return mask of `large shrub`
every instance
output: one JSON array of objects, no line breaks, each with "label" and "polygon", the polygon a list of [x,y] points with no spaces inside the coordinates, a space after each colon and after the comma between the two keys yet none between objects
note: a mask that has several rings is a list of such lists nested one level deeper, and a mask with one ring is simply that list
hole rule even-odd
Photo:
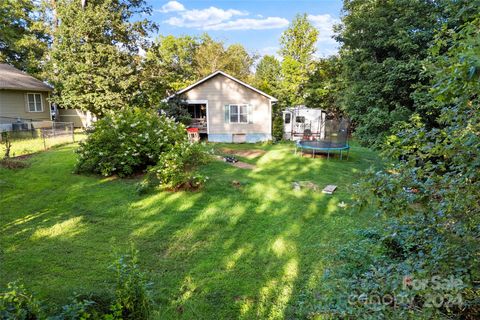
[{"label": "large shrub", "polygon": [[187,137],[184,126],[165,116],[159,115],[154,110],[131,108],[108,114],[94,123],[94,127],[85,141],[81,142],[78,151],[78,161],[75,168],[76,172],[89,172],[109,176],[115,174],[122,176],[127,176],[146,169],[150,165],[154,165],[159,161],[161,154],[171,149],[175,143],[186,141]]},{"label": "large shrub", "polygon": [[199,188],[205,182],[207,178],[195,171],[198,166],[207,162],[209,158],[208,154],[204,149],[206,147],[201,144],[184,141],[174,145],[169,151],[162,154],[159,159],[158,164],[150,168],[144,180],[140,183],[139,192],[145,192],[153,188],[158,186],[164,189],[173,190],[183,189],[192,190]]}]

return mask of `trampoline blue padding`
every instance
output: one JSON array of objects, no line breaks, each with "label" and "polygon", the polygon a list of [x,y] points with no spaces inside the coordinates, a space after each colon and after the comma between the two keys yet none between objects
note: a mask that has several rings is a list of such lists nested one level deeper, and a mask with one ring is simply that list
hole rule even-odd
[{"label": "trampoline blue padding", "polygon": [[320,141],[300,140],[296,142],[296,148],[301,149],[302,153],[305,150],[311,150],[314,157],[315,157],[315,151],[323,152],[328,154],[328,158],[330,156],[330,152],[340,151],[340,158],[343,158],[342,152],[347,150],[347,159],[348,157],[349,146],[348,142],[344,143],[341,143],[329,141]]},{"label": "trampoline blue padding", "polygon": [[326,141],[314,141],[304,140],[300,140],[296,142],[299,148],[306,149],[324,151],[332,150],[333,151],[345,150],[349,149],[349,147],[348,143],[346,144],[337,143]]}]

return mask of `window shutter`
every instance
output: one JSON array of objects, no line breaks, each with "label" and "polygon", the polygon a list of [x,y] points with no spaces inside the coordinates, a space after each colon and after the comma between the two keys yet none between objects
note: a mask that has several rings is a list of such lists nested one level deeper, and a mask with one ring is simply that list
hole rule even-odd
[{"label": "window shutter", "polygon": [[248,122],[249,124],[253,123],[253,118],[252,114],[253,106],[249,104],[247,106],[248,118]]},{"label": "window shutter", "polygon": [[225,105],[224,108],[224,115],[225,123],[230,123],[229,105]]}]

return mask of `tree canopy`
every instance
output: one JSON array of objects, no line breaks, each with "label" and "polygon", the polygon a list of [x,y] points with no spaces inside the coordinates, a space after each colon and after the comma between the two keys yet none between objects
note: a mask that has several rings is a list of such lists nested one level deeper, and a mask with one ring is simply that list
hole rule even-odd
[{"label": "tree canopy", "polygon": [[43,58],[48,45],[49,37],[42,22],[42,11],[40,6],[37,2],[25,0],[8,0],[0,2],[0,62],[11,64],[19,69],[27,72],[33,75],[39,75],[43,67]]},{"label": "tree canopy", "polygon": [[131,21],[133,14],[148,13],[149,9],[142,0],[104,0],[88,1],[84,8],[79,1],[63,0],[57,0],[52,10],[59,24],[52,26],[53,43],[49,53],[50,57],[49,66],[51,79],[56,88],[53,101],[64,107],[88,110],[99,116],[110,110],[121,108],[132,102],[138,93],[138,68],[140,59],[138,54],[147,32],[154,26],[146,20]]}]

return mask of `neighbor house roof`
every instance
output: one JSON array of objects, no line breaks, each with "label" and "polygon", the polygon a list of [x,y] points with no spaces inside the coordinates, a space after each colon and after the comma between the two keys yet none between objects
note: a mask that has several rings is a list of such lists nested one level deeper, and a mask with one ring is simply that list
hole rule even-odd
[{"label": "neighbor house roof", "polygon": [[179,95],[190,90],[191,89],[212,78],[218,75],[222,75],[248,88],[266,97],[272,101],[273,102],[279,101],[277,99],[269,95],[262,91],[255,88],[236,78],[222,71],[219,70],[215,72],[198,81],[191,85],[177,92],[173,95],[169,96],[166,100],[168,100],[172,98],[177,95]]},{"label": "neighbor house roof", "polygon": [[54,89],[52,87],[12,66],[7,64],[0,64],[0,90],[4,89],[15,90],[22,90],[29,91],[27,90],[38,91],[51,91]]}]

